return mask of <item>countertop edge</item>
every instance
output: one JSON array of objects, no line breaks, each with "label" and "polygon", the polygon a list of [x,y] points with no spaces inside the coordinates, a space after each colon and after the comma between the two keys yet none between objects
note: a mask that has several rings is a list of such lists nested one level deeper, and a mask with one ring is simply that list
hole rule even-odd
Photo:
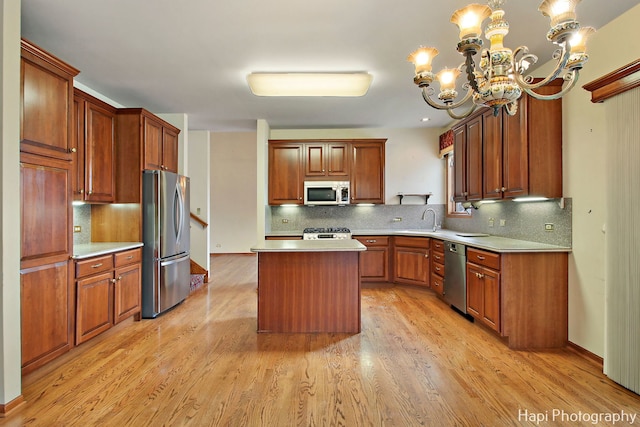
[{"label": "countertop edge", "polygon": [[366,251],[366,246],[354,239],[348,240],[266,240],[259,242],[250,248],[251,252],[257,253],[264,252],[347,252]]},{"label": "countertop edge", "polygon": [[108,254],[141,247],[143,246],[143,242],[95,242],[86,244],[74,245],[72,259],[76,260],[89,258]]}]

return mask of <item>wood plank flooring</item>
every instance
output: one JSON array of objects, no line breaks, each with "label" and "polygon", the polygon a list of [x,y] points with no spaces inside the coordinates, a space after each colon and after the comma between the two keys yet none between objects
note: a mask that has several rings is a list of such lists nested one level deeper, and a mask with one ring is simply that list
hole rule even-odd
[{"label": "wood plank flooring", "polygon": [[[363,286],[361,334],[256,334],[256,257],[247,255],[213,256],[210,282],[173,310],[153,320],[127,321],[22,379],[25,404],[0,421],[3,426],[415,426],[614,425],[602,419],[593,424],[593,414],[637,415],[634,425],[640,425],[640,397],[608,380],[596,363],[568,350],[526,352],[509,350],[493,333],[464,319],[427,290],[402,286]],[[565,419],[554,417],[554,411],[564,411]],[[630,425],[629,419],[616,425]]]}]

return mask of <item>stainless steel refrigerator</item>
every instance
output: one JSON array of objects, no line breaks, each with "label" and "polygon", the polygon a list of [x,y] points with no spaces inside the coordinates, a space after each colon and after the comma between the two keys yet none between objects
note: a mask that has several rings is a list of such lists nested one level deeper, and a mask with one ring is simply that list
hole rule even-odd
[{"label": "stainless steel refrigerator", "polygon": [[143,175],[143,242],[142,281],[142,318],[153,318],[180,303],[187,297],[190,291],[190,226],[189,178],[167,171],[144,170]]}]

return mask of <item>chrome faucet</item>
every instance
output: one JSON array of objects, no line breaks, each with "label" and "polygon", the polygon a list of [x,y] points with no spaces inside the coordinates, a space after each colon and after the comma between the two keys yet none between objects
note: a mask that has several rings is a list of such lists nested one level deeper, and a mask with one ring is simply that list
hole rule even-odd
[{"label": "chrome faucet", "polygon": [[427,212],[432,212],[433,214],[434,219],[433,222],[433,227],[432,231],[435,232],[437,229],[437,216],[436,211],[432,208],[426,208],[422,215],[422,220],[426,220],[426,216]]}]

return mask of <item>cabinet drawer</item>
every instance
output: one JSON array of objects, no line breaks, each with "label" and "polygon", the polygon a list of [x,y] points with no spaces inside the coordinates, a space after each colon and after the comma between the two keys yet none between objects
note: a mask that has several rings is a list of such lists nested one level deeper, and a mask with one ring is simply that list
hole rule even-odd
[{"label": "cabinet drawer", "polygon": [[423,237],[411,237],[395,236],[394,239],[395,246],[424,248],[427,249],[430,247],[430,239]]},{"label": "cabinet drawer", "polygon": [[444,254],[443,252],[439,252],[433,251],[433,247],[432,250],[432,258],[433,262],[437,262],[443,264],[444,264]]},{"label": "cabinet drawer", "polygon": [[500,270],[500,255],[492,252],[483,251],[478,249],[472,248],[467,248],[467,261],[476,264],[484,266],[496,270]]},{"label": "cabinet drawer", "polygon": [[389,236],[358,236],[354,238],[366,246],[388,246],[389,240]]},{"label": "cabinet drawer", "polygon": [[76,261],[76,269],[75,274],[76,278],[79,278],[110,270],[113,269],[113,255],[106,255],[104,256],[96,257],[80,261]]},{"label": "cabinet drawer", "polygon": [[444,277],[445,273],[445,265],[438,262],[433,262],[432,265],[432,273],[435,274],[440,275],[438,276]]},{"label": "cabinet drawer", "polygon": [[431,249],[435,251],[444,253],[444,241],[435,239],[432,239],[431,242]]},{"label": "cabinet drawer", "polygon": [[437,274],[433,273],[431,277],[431,289],[433,289],[437,294],[442,295],[443,295],[444,289],[443,282],[443,278]]},{"label": "cabinet drawer", "polygon": [[121,252],[114,254],[115,262],[115,267],[119,267],[125,265],[141,262],[141,254],[142,252],[140,248]]}]

